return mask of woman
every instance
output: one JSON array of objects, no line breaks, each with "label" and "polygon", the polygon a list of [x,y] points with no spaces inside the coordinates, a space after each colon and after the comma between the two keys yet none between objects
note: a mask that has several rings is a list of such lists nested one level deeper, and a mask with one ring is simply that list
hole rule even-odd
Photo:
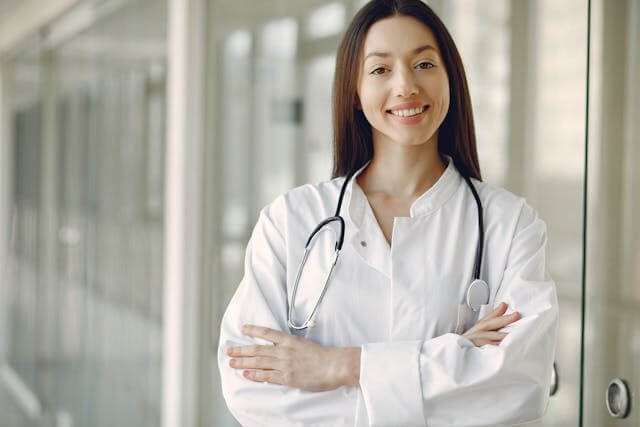
[{"label": "woman", "polygon": [[[278,197],[261,211],[247,248],[244,276],[222,320],[218,359],[225,399],[231,412],[244,425],[286,426],[291,425],[393,425],[502,425],[540,420],[546,409],[555,345],[558,313],[555,286],[545,271],[546,226],[524,199],[481,181],[471,107],[463,66],[454,43],[444,25],[428,6],[417,0],[374,0],[364,6],[351,21],[338,52],[334,86],[334,177],[330,181],[298,187]],[[344,220],[344,241],[333,269],[334,240],[319,237],[296,288],[296,277],[310,232],[327,217],[334,216],[337,209]],[[467,295],[475,277],[488,283],[474,303]],[[330,278],[315,315],[314,310],[328,274]],[[326,225],[339,233],[340,220]]]}]

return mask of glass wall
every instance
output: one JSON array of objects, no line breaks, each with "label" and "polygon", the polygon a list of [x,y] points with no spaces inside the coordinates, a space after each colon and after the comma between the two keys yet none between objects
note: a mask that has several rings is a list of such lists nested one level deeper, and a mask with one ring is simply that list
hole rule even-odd
[{"label": "glass wall", "polygon": [[4,318],[9,324],[7,338],[9,342],[7,357],[8,361],[30,389],[35,390],[40,389],[40,374],[37,353],[39,346],[37,332],[39,328],[39,278],[37,272],[39,267],[41,235],[39,231],[41,219],[41,185],[42,179],[40,167],[42,156],[41,124],[42,104],[39,94],[40,90],[40,65],[41,49],[38,40],[30,40],[13,62],[11,69],[11,76],[6,79],[12,95],[8,97],[7,107],[14,111],[8,122],[15,147],[12,160],[14,167],[14,174],[10,191],[12,198],[9,211],[9,259],[4,270],[4,284],[12,284],[4,290],[8,303],[8,312]]},{"label": "glass wall", "polygon": [[[467,72],[474,111],[480,161],[484,179],[525,197],[547,223],[549,240],[547,257],[550,274],[556,281],[560,303],[560,326],[556,360],[558,387],[550,401],[545,426],[575,426],[579,417],[581,289],[584,164],[585,156],[587,29],[588,2],[583,0],[555,1],[528,1],[436,0],[428,1],[448,26],[459,48]],[[207,196],[215,199],[218,212],[206,213],[204,217],[219,218],[220,239],[210,257],[218,268],[210,273],[215,285],[213,306],[217,308],[217,322],[242,277],[245,246],[260,209],[281,193],[297,185],[331,179],[331,88],[336,49],[347,22],[365,1],[305,2],[278,0],[261,2],[216,0],[209,15],[215,31],[217,68],[211,71],[217,83],[217,105],[224,105],[216,117],[216,184]],[[235,425],[227,412],[216,415],[217,425]],[[218,407],[226,410],[217,384]]]},{"label": "glass wall", "polygon": [[149,0],[83,2],[43,29],[33,43],[20,49],[9,63],[10,118],[13,128],[13,230],[8,286],[9,306],[9,364],[42,404],[46,418],[54,418],[64,425],[91,426],[157,426],[161,424],[163,242],[166,38],[167,3]]},{"label": "glass wall", "polygon": [[640,2],[636,0],[613,2],[593,0],[591,4],[591,52],[589,86],[588,175],[586,218],[587,250],[585,260],[585,281],[584,356],[582,425],[590,427],[611,426],[640,426],[640,225],[638,221],[640,214],[640,146],[638,138],[640,130]]}]

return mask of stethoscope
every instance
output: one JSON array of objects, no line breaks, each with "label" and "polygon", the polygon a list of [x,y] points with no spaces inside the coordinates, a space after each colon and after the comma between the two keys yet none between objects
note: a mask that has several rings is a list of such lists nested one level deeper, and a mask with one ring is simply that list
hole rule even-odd
[{"label": "stethoscope", "polygon": [[[287,322],[289,327],[296,330],[301,330],[315,326],[314,317],[326,291],[344,241],[345,225],[344,219],[340,215],[341,206],[347,184],[356,171],[354,169],[346,178],[342,186],[335,215],[320,222],[312,232],[305,245],[304,254],[297,273],[287,314]],[[339,223],[340,231],[336,243],[334,256],[321,293],[313,309],[305,321],[300,325],[294,324],[292,320],[292,312],[294,312],[294,306],[300,278],[309,255],[313,243],[325,226],[335,221]],[[480,306],[489,303],[489,286],[484,280],[480,279],[480,272],[483,253],[484,229],[481,201],[474,186],[468,176],[464,178],[472,193],[477,205],[479,235],[476,252],[474,268],[474,279],[467,289],[465,300],[468,308],[475,312],[479,311]]]}]

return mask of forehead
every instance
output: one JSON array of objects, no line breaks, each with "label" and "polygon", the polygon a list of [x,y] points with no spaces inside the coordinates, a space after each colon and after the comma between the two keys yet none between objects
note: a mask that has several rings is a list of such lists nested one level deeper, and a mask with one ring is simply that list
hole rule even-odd
[{"label": "forehead", "polygon": [[376,22],[370,28],[366,35],[363,47],[363,59],[369,52],[387,52],[395,56],[400,56],[410,52],[415,48],[427,44],[431,45],[439,50],[435,37],[430,28],[415,18],[407,16],[400,16],[396,15]]}]

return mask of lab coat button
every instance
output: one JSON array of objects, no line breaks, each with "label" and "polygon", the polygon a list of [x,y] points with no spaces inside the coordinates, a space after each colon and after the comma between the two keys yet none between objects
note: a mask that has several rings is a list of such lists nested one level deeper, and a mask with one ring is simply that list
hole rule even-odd
[{"label": "lab coat button", "polygon": [[362,247],[366,247],[367,245],[366,241],[361,241],[360,243]]}]

